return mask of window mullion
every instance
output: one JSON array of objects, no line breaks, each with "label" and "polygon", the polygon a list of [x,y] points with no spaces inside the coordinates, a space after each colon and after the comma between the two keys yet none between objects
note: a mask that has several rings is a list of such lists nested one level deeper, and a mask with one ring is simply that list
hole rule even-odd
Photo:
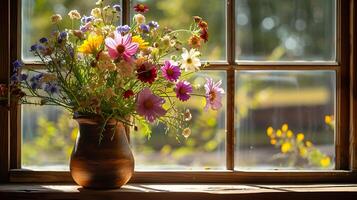
[{"label": "window mullion", "polygon": [[235,73],[234,69],[235,59],[235,0],[227,0],[226,4],[227,22],[226,20],[227,26],[227,60],[230,66],[227,70],[227,117],[226,148],[226,170],[234,170],[234,137],[234,123],[235,125],[234,116],[234,112],[235,108],[234,104],[235,80]]}]

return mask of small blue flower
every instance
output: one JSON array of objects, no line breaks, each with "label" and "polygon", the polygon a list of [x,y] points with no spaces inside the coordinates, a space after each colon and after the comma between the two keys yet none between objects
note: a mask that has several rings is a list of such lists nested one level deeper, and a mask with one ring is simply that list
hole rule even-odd
[{"label": "small blue flower", "polygon": [[19,81],[18,76],[16,73],[12,75],[10,79],[11,83],[18,82]]},{"label": "small blue flower", "polygon": [[86,26],[80,26],[80,31],[84,33],[84,32],[88,31],[88,27]]},{"label": "small blue flower", "polygon": [[42,88],[41,87],[41,86],[40,82],[38,82],[34,81],[36,82],[32,82],[31,81],[30,86],[33,90],[38,89]]},{"label": "small blue flower", "polygon": [[19,76],[20,81],[24,81],[27,80],[28,76],[27,74],[20,74],[20,78]]},{"label": "small blue flower", "polygon": [[119,26],[116,28],[117,32],[121,33],[125,33],[129,32],[131,28],[129,27],[131,26],[125,25],[123,26]]},{"label": "small blue flower", "polygon": [[53,94],[58,92],[58,90],[59,90],[57,85],[53,83],[47,83],[45,86],[44,90],[48,93]]},{"label": "small blue flower", "polygon": [[150,27],[155,29],[159,28],[159,26],[158,22],[154,21],[150,21],[148,24]]},{"label": "small blue flower", "polygon": [[95,17],[91,16],[88,17],[84,15],[81,19],[81,23],[84,24],[85,24],[93,20],[95,19],[93,18]]},{"label": "small blue flower", "polygon": [[68,33],[64,31],[60,33],[59,37],[62,39],[67,39]]},{"label": "small blue flower", "polygon": [[71,58],[74,58],[74,49],[72,47],[68,46],[67,48],[67,52],[68,51]]},{"label": "small blue flower", "polygon": [[21,61],[17,60],[16,60],[12,63],[13,67],[13,71],[15,72],[16,71],[23,66],[23,64]]},{"label": "small blue flower", "polygon": [[38,81],[43,77],[43,73],[39,73],[35,75],[29,80],[33,82]]},{"label": "small blue flower", "polygon": [[121,12],[121,10],[122,10],[120,5],[118,4],[117,4],[113,6],[113,10],[114,8],[117,12]]},{"label": "small blue flower", "polygon": [[148,25],[142,24],[141,23],[140,28],[144,33],[149,33],[150,31],[150,27]]},{"label": "small blue flower", "polygon": [[40,41],[38,42],[43,43],[47,43],[48,41],[48,39],[44,37],[38,40]]},{"label": "small blue flower", "polygon": [[39,45],[37,44],[33,44],[30,48],[31,51],[36,51],[37,50]]}]

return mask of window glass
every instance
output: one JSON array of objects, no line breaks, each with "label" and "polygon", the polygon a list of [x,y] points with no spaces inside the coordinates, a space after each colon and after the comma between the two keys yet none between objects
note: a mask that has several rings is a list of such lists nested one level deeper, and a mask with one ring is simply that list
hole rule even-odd
[{"label": "window glass", "polygon": [[[176,133],[170,132],[166,134],[164,127],[160,124],[156,125],[152,125],[152,133],[150,137],[144,133],[143,127],[138,126],[138,131],[132,130],[130,134],[132,151],[134,152],[136,170],[202,170],[225,169],[225,126],[226,122],[225,113],[226,108],[225,97],[223,100],[223,108],[218,111],[203,111],[205,104],[205,99],[201,97],[193,97],[180,108],[184,110],[189,109],[192,115],[192,119],[190,123],[191,133],[186,139],[181,133]],[[78,131],[78,127],[77,122],[73,120],[71,115],[63,109],[53,106],[43,106],[23,105],[22,114],[22,167],[36,170],[68,170],[69,159]],[[196,87],[200,87],[200,92],[204,93],[203,85],[207,76],[213,77],[215,81],[223,80],[222,86],[226,91],[226,77],[224,72],[202,72],[189,79],[192,84]]]},{"label": "window glass", "polygon": [[335,0],[240,0],[236,0],[236,59],[240,61],[244,60],[259,61],[334,61],[336,56],[335,51],[336,45]]},{"label": "window glass", "polygon": [[[22,59],[29,62],[37,60],[29,50],[32,44],[36,43],[42,37],[50,35],[52,31],[57,30],[51,22],[51,16],[54,14],[59,14],[63,17],[62,26],[65,27],[70,27],[72,24],[72,22],[67,15],[70,10],[74,9],[78,10],[81,14],[81,16],[86,15],[86,16],[90,15],[91,9],[95,7],[96,0],[75,0],[71,1],[67,0],[21,0],[22,7],[21,28],[22,32],[21,37],[22,44],[21,51],[22,55]],[[119,0],[105,0],[105,4],[113,5],[115,3],[122,2]],[[75,21],[73,25],[75,26],[79,26],[80,21]]]},{"label": "window glass", "polygon": [[235,164],[238,169],[334,169],[335,147],[334,148],[335,127],[335,71],[241,71],[236,73],[236,94],[235,101],[236,105],[235,112],[236,139]]},{"label": "window glass", "polygon": [[[150,140],[140,132],[140,127],[138,132],[131,132],[133,150],[136,161],[136,170],[212,170],[225,169],[225,141],[226,119],[226,98],[222,99],[223,106],[220,110],[216,111],[209,110],[204,112],[205,99],[201,97],[193,97],[180,107],[185,110],[188,109],[192,112],[192,119],[190,123],[191,134],[186,140],[181,133],[173,134],[172,133],[166,134],[164,128],[160,125],[152,125],[152,134]],[[188,80],[196,87],[200,87],[200,93],[204,95],[204,86],[206,76],[212,77],[214,81],[223,80],[222,86],[226,92],[226,76],[224,72],[211,71],[206,72],[201,72]]]},{"label": "window glass", "polygon": [[[149,6],[149,11],[145,15],[148,21],[155,20],[153,21],[158,21],[161,27],[167,27],[173,29],[188,29],[193,21],[193,16],[200,16],[208,22],[209,29],[208,27],[209,40],[207,45],[203,45],[201,53],[204,60],[214,61],[221,60],[226,60],[226,0],[193,0],[189,1],[185,0],[133,0],[131,8],[138,3],[143,3]],[[131,12],[132,17],[136,12]],[[183,41],[181,42],[187,43],[187,41]]]}]

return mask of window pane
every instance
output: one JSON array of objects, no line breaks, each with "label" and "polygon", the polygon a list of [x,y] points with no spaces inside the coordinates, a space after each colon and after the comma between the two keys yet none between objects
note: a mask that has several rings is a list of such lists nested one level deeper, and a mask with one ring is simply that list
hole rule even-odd
[{"label": "window pane", "polygon": [[[182,0],[133,0],[131,8],[138,2],[147,4],[150,10],[145,15],[148,21],[155,20],[153,21],[158,21],[161,27],[167,27],[173,29],[188,29],[193,21],[192,16],[200,16],[209,23],[209,40],[207,45],[203,45],[202,54],[202,58],[205,60],[226,60],[226,0],[196,0],[192,1]],[[132,13],[132,15],[136,13]]]},{"label": "window pane", "polygon": [[336,40],[335,31],[336,27],[335,22],[335,0],[241,0],[237,0],[236,3],[236,46],[237,50],[236,59],[241,60],[268,61],[293,61],[297,60],[312,61],[335,61],[335,56]]},{"label": "window pane", "polygon": [[334,169],[335,150],[334,146],[335,126],[334,118],[335,114],[335,95],[336,83],[334,71],[242,71],[236,73],[236,108],[235,112],[236,122],[236,152],[235,156],[236,164],[236,168],[243,169]]},{"label": "window pane", "polygon": [[[226,102],[224,97],[223,102],[223,107],[218,111],[203,111],[205,104],[205,100],[201,97],[192,97],[184,106],[183,103],[181,109],[190,109],[192,116],[190,127],[192,131],[191,135],[186,140],[180,133],[174,134],[170,133],[165,136],[165,131],[161,125],[153,126],[150,140],[140,132],[140,127],[138,132],[133,131],[131,134],[133,149],[135,160],[136,170],[210,170],[225,169],[225,128],[226,120],[225,116]],[[201,86],[201,92],[204,93],[203,85],[205,82],[205,77],[210,75],[215,81],[222,80],[223,82],[222,86],[226,92],[226,75],[222,72],[213,72],[202,72],[191,78],[190,82],[197,86]]]},{"label": "window pane", "polygon": [[[160,125],[152,127],[152,131],[151,138],[143,134],[143,131],[139,125],[138,131],[131,130],[131,144],[135,159],[136,170],[163,170],[167,169],[194,170],[225,169],[225,98],[223,101],[224,107],[219,111],[203,111],[205,104],[204,98],[192,97],[181,109],[190,109],[192,116],[190,126],[192,133],[186,140],[181,133],[171,133],[165,134],[164,126]],[[72,116],[63,109],[53,106],[39,106],[23,105],[22,116],[22,168],[49,170],[68,170],[69,159],[78,131],[78,126],[76,121],[72,120]],[[201,86],[201,92],[204,92],[203,86],[206,75],[213,77],[215,81],[223,79],[223,88],[226,89],[225,73],[221,72],[202,72],[189,79],[196,86]]]},{"label": "window pane", "polygon": [[[77,0],[73,1],[63,0],[21,0],[22,8],[22,21],[21,25],[22,31],[21,37],[22,45],[21,49],[22,55],[22,59],[25,61],[33,61],[37,59],[33,55],[30,51],[30,46],[38,41],[42,37],[50,35],[55,28],[51,21],[51,16],[57,13],[62,15],[63,19],[62,27],[71,27],[71,21],[67,15],[69,11],[73,9],[77,9],[82,15],[90,15],[91,9],[95,7],[96,0]],[[120,0],[105,0],[106,4],[110,4],[116,2],[120,2]],[[78,20],[74,25],[79,26]]]},{"label": "window pane", "polygon": [[55,106],[44,106],[22,105],[22,167],[25,168],[49,170],[68,170],[69,158],[78,132],[77,123],[73,120],[71,115],[63,109]]}]

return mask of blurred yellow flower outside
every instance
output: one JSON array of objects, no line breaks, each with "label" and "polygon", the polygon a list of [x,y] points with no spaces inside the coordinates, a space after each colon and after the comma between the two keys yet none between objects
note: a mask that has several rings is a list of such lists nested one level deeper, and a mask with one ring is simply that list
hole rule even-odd
[{"label": "blurred yellow flower outside", "polygon": [[289,126],[286,123],[282,125],[281,130],[279,129],[275,131],[273,127],[269,126],[266,130],[266,134],[270,139],[270,144],[280,149],[280,153],[276,154],[276,158],[285,158],[289,165],[294,166],[298,166],[298,162],[307,162],[309,165],[324,168],[329,168],[331,165],[331,158],[322,152],[312,144],[310,140],[304,141],[305,137],[304,133],[299,133],[294,136],[293,130],[289,130]]}]

